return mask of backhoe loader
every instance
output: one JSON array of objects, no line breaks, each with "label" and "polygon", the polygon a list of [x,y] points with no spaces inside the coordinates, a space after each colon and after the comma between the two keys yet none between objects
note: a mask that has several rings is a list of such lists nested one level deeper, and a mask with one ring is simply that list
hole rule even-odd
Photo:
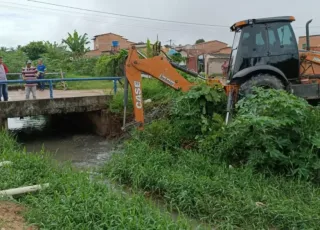
[{"label": "backhoe loader", "polygon": [[[307,41],[306,50],[299,51],[295,35],[291,25],[295,18],[290,16],[268,18],[253,19],[237,22],[231,26],[231,31],[235,33],[232,49],[226,74],[226,79],[220,77],[212,79],[204,79],[210,84],[219,84],[223,86],[228,97],[226,121],[227,124],[230,120],[234,105],[238,99],[247,95],[252,92],[253,87],[262,87],[268,89],[282,89],[301,97],[309,101],[320,100],[320,52],[310,51],[309,32],[309,25],[312,20],[308,21],[306,25],[306,37]],[[139,129],[143,129],[144,120],[142,90],[141,85],[141,73],[146,73],[177,90],[188,91],[193,85],[178,73],[175,68],[188,73],[196,77],[202,77],[196,73],[183,68],[171,61],[167,57],[157,55],[152,58],[140,59],[138,53],[134,46],[130,49],[126,63],[125,70],[126,74],[125,95],[125,114],[128,94],[128,84],[130,85],[134,106],[135,122],[139,124]]]},{"label": "backhoe loader", "polygon": [[227,84],[233,88],[229,92],[226,122],[228,123],[233,106],[239,96],[241,97],[251,93],[254,86],[259,87],[275,89],[283,89],[297,96],[312,102],[320,99],[320,52],[310,51],[309,25],[313,20],[308,21],[306,25],[306,50],[298,50],[298,46],[294,32],[291,25],[295,18],[291,16],[284,16],[282,17],[277,17],[247,20],[238,22],[231,26],[231,31],[235,32],[234,40],[227,73]]}]

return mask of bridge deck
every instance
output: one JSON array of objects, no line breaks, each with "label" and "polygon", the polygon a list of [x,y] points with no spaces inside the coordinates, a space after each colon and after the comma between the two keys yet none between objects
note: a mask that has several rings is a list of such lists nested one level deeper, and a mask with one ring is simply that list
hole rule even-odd
[{"label": "bridge deck", "polygon": [[[98,96],[105,95],[109,95],[113,92],[112,88],[107,90],[54,90],[53,93],[53,97],[56,98],[64,98],[79,97]],[[18,90],[16,91],[9,91],[9,101],[18,101],[25,100],[25,91],[23,90]],[[37,90],[37,99],[49,99],[50,97],[49,90],[41,91]],[[32,98],[32,94],[30,94],[30,98]]]},{"label": "bridge deck", "polygon": [[[4,118],[17,117],[31,116],[42,115],[63,114],[70,113],[79,113],[84,112],[97,111],[107,109],[107,102],[113,97],[108,91],[100,90],[54,90],[54,98],[50,100],[49,91],[47,90],[43,92],[37,90],[37,99],[25,100],[25,93],[22,89],[21,91],[9,91],[9,102],[0,102],[0,117],[3,121]],[[31,94],[29,98],[32,98]]]}]

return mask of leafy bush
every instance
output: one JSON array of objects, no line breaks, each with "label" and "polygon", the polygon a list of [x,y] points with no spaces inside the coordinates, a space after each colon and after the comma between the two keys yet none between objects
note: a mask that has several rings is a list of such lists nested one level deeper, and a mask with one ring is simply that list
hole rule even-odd
[{"label": "leafy bush", "polygon": [[58,58],[57,58],[54,56],[50,56],[50,54],[43,54],[42,56],[43,62],[46,66],[47,68],[47,72],[60,72],[61,69],[64,72],[68,72],[72,70],[72,62],[68,53],[60,53]]},{"label": "leafy bush", "polygon": [[101,76],[124,76],[124,70],[125,62],[127,55],[127,51],[125,50],[121,50],[118,54],[114,55],[104,55],[100,57],[99,58],[97,62],[95,67],[95,71],[96,75]]},{"label": "leafy bush", "polygon": [[310,106],[304,99],[298,98],[283,91],[256,89],[254,94],[243,100],[238,103],[238,114],[232,123],[224,128],[215,142],[216,147],[210,150],[209,145],[212,145],[212,139],[209,138],[205,145],[203,145],[203,150],[208,150],[213,156],[217,156],[221,159],[231,164],[247,164],[254,167],[258,170],[266,173],[270,172],[283,173],[290,176],[295,175],[305,178],[312,179],[318,178],[320,166],[319,150],[320,146],[320,112],[319,108]]},{"label": "leafy bush", "polygon": [[210,131],[216,130],[220,128],[219,121],[223,118],[219,115],[224,113],[226,106],[225,107],[226,97],[222,87],[218,86],[211,87],[206,84],[199,84],[193,88],[185,94],[175,100],[174,101],[172,111],[172,119],[181,121],[187,129],[186,131],[193,134],[195,136],[202,134],[206,134],[209,130]]},{"label": "leafy bush", "polygon": [[47,52],[47,48],[45,44],[41,41],[36,41],[38,42],[32,41],[34,42],[31,42],[25,46],[24,46],[20,49],[27,54],[28,58],[32,60],[36,60],[40,58],[42,54],[43,54]]},{"label": "leafy bush", "polygon": [[[20,50],[15,51],[15,50],[13,51],[0,51],[0,56],[4,57],[3,58],[4,63],[7,65],[10,73],[21,73],[22,69],[22,67],[24,67],[28,58],[26,54]],[[8,79],[13,79],[13,77],[8,77]],[[15,78],[16,80],[16,77]]]},{"label": "leafy bush", "polygon": [[72,67],[71,71],[74,73],[76,73],[82,75],[87,75],[94,76],[95,74],[95,68],[98,58],[93,58],[95,57],[89,58],[81,57],[83,58],[79,58],[72,61]]},{"label": "leafy bush", "polygon": [[[47,67],[47,72],[58,72],[61,70],[64,72],[72,72],[76,74],[95,76],[95,69],[97,58],[93,58],[81,57],[74,58],[71,52],[67,51],[65,47],[56,43],[31,42],[30,44],[20,49],[4,49],[0,51],[0,56],[3,56],[5,64],[8,66],[10,72],[13,73],[13,72],[20,73],[26,62],[29,59],[27,55],[31,55],[34,60],[41,57]],[[9,79],[16,79],[16,77],[9,77]],[[34,61],[34,65],[37,65],[36,61]]]}]

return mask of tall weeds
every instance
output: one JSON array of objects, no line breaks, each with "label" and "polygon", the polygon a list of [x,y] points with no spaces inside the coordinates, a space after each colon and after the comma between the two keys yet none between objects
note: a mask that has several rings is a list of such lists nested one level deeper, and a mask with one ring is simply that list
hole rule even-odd
[{"label": "tall weeds", "polygon": [[281,91],[256,90],[256,94],[238,103],[236,117],[231,125],[224,126],[222,116],[224,112],[221,106],[225,101],[223,94],[219,89],[196,88],[185,95],[174,100],[170,116],[153,122],[142,132],[134,132],[132,139],[128,141],[122,154],[118,154],[104,167],[104,173],[114,180],[151,193],[155,197],[163,199],[169,208],[175,208],[192,217],[203,220],[220,229],[317,229],[320,218],[319,200],[320,190],[313,182],[317,179],[319,120],[319,109],[311,107],[303,100]]},{"label": "tall weeds", "polygon": [[93,178],[86,172],[81,172],[73,170],[70,165],[58,165],[54,162],[44,153],[32,154],[27,154],[17,147],[14,140],[5,133],[3,131],[0,135],[1,142],[0,149],[0,159],[14,162],[13,164],[4,167],[0,167],[0,190],[30,185],[46,183],[50,183],[50,187],[40,192],[20,197],[18,201],[27,206],[26,218],[30,224],[34,224],[41,229],[109,229],[164,229],[191,229],[191,226],[184,220],[180,218],[175,222],[168,213],[161,211],[139,194],[126,194],[113,188],[111,184]]}]

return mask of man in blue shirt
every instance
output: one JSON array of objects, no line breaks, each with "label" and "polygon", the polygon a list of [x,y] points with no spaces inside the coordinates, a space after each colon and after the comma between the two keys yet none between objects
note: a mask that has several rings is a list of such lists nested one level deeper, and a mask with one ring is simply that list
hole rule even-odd
[{"label": "man in blue shirt", "polygon": [[[46,67],[43,63],[42,59],[39,59],[38,62],[37,68],[38,72],[39,76],[38,74],[38,79],[44,79],[46,71]],[[43,91],[45,87],[45,86],[44,82],[39,82],[38,85],[39,83],[39,87],[40,91]]]}]

